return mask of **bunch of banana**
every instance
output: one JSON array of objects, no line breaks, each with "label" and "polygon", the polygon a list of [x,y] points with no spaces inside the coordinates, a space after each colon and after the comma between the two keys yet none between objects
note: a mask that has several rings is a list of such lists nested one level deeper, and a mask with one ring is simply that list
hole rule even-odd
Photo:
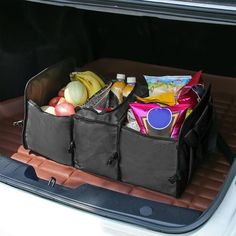
[{"label": "bunch of banana", "polygon": [[72,72],[70,75],[71,82],[72,81],[79,81],[84,84],[87,90],[88,94],[88,98],[92,97],[92,96],[105,86],[105,84],[101,78],[93,72],[91,71],[85,71],[83,72]]}]

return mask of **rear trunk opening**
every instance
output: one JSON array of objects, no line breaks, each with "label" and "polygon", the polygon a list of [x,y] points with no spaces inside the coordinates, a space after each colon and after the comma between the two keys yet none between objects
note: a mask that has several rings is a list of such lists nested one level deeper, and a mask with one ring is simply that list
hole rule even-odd
[{"label": "rear trunk opening", "polygon": [[[28,186],[28,190],[34,192],[34,185],[38,190],[38,194],[53,199],[87,210],[106,216],[156,229],[165,226],[164,231],[171,227],[189,225],[196,221],[210,209],[224,186],[224,182],[229,173],[231,167],[227,159],[221,153],[215,153],[197,169],[191,182],[181,197],[177,199],[145,188],[108,179],[57,163],[24,149],[21,140],[21,128],[13,126],[13,122],[23,119],[24,114],[23,97],[25,84],[29,78],[48,66],[68,57],[75,57],[78,67],[99,59],[104,58],[119,58],[147,63],[191,70],[201,70],[205,73],[213,75],[208,77],[213,87],[214,103],[218,118],[218,125],[222,135],[234,153],[236,152],[236,127],[234,123],[236,115],[236,95],[235,91],[236,81],[236,65],[234,60],[235,50],[236,30],[235,26],[158,19],[153,17],[135,16],[98,12],[26,2],[2,1],[0,5],[0,132],[0,153],[3,157],[0,165],[0,172],[7,168],[8,159],[13,159],[26,164],[6,182],[24,189],[24,182]],[[47,186],[52,177],[56,179],[57,187],[52,190]],[[113,198],[120,203],[112,206],[105,202]],[[148,205],[156,211],[150,217]],[[34,170],[27,169],[27,165],[33,166]],[[95,204],[99,198],[100,205]],[[12,18],[7,17],[10,11]],[[14,179],[18,184],[14,184]]]}]

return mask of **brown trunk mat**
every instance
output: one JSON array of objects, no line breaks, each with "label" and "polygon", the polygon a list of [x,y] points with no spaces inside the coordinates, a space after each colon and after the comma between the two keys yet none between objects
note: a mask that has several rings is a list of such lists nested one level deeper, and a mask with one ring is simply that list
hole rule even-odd
[{"label": "brown trunk mat", "polygon": [[[212,159],[201,165],[194,175],[192,182],[187,188],[182,197],[178,199],[156,192],[143,188],[123,183],[81,171],[72,167],[66,166],[47,159],[39,155],[34,154],[24,149],[21,143],[21,128],[12,126],[12,122],[23,118],[23,98],[12,99],[7,101],[0,102],[0,154],[10,157],[14,159],[28,164],[34,167],[39,178],[49,180],[52,176],[56,178],[58,184],[64,185],[68,187],[75,188],[82,184],[87,183],[116,191],[143,198],[166,203],[187,208],[197,209],[202,211],[206,209],[212,201],[218,192],[230,168],[225,158],[220,155],[215,155]],[[224,118],[224,119],[229,118],[228,126],[224,125],[224,133],[227,133],[227,128],[235,118],[236,114],[236,107],[234,101],[228,98],[223,101],[221,99],[217,103],[216,107],[220,115],[224,114],[226,106],[233,102],[234,106],[232,110],[235,112]],[[231,135],[229,135],[229,141],[232,147],[235,149],[234,142],[236,138],[235,125],[231,127]]]}]

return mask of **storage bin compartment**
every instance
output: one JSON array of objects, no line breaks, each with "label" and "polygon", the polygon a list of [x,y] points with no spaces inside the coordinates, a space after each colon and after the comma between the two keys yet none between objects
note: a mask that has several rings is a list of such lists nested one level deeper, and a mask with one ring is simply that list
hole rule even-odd
[{"label": "storage bin compartment", "polygon": [[83,118],[76,116],[74,120],[74,132],[75,154],[75,166],[80,169],[95,173],[101,175],[109,177],[114,179],[118,179],[118,163],[119,165],[118,154],[119,130],[120,128],[118,124],[117,125]]},{"label": "storage bin compartment", "polygon": [[58,117],[42,111],[40,107],[48,103],[49,99],[57,95],[58,91],[69,82],[69,74],[74,68],[74,60],[69,59],[52,66],[46,69],[31,79],[27,84],[25,91],[25,111],[23,135],[23,141],[24,147],[51,159],[63,164],[71,165],[73,164],[71,144],[72,140],[72,125],[73,119],[70,117]]},{"label": "storage bin compartment", "polygon": [[128,102],[132,100],[136,88],[135,87],[126,99],[125,99],[123,103],[111,111],[99,113],[97,111],[89,109],[79,109],[74,117],[74,135],[74,146],[75,153],[74,157],[75,165],[78,168],[101,175],[115,179],[119,179],[119,167],[120,155],[119,150],[120,130],[127,112],[129,106]]},{"label": "storage bin compartment", "polygon": [[142,186],[159,191],[170,194],[175,195],[176,191],[176,181],[173,180],[176,178],[176,171],[178,163],[177,148],[178,142],[174,140],[168,140],[150,137],[150,136],[140,134],[140,133],[135,131],[128,128],[123,128],[121,134],[120,147],[121,153],[121,163],[120,161],[122,181]]},{"label": "storage bin compartment", "polygon": [[71,117],[56,117],[53,115],[43,112],[36,104],[31,101],[28,101],[27,106],[28,111],[27,115],[27,119],[26,128],[24,132],[24,144],[25,148],[32,150],[44,156],[63,164],[72,165],[73,163],[70,149],[70,145],[72,141],[71,128],[72,130],[72,121]]},{"label": "storage bin compartment", "polygon": [[[207,156],[209,147],[215,147],[216,143],[216,128],[214,125],[214,113],[212,108],[211,87],[209,86],[200,102],[188,117],[183,124],[178,139],[167,138],[163,137],[154,137],[145,135],[126,127],[122,127],[120,142],[120,151],[121,159],[120,163],[121,173],[121,180],[125,182],[145,187],[167,194],[179,197],[182,193],[191,179],[194,171],[202,160]],[[208,147],[204,147],[207,143]]]}]

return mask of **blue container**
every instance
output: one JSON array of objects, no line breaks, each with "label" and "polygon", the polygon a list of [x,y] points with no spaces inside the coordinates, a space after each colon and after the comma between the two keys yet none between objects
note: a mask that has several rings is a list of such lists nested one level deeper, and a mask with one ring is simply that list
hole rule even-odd
[{"label": "blue container", "polygon": [[147,115],[148,133],[149,135],[160,136],[165,136],[169,137],[170,135],[172,120],[172,113],[170,109],[166,108],[154,108],[150,110]]}]

